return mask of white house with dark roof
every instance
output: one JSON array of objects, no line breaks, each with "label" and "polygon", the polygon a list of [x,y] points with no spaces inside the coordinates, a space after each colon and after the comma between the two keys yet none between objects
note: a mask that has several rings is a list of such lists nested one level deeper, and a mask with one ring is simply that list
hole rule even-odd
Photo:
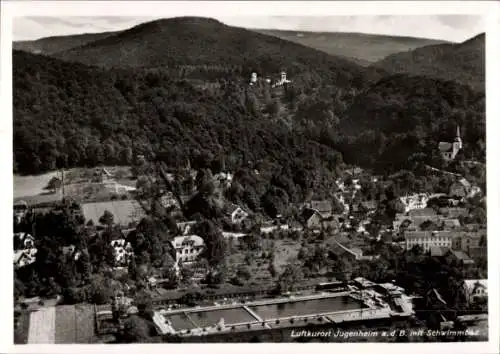
[{"label": "white house with dark roof", "polygon": [[469,279],[464,281],[464,288],[467,299],[470,305],[474,303],[481,299],[486,299],[488,295],[487,279]]},{"label": "white house with dark roof", "polygon": [[15,247],[16,245],[20,246],[19,249],[26,249],[33,248],[35,244],[35,241],[32,235],[28,234],[28,233],[21,232],[19,233],[14,233],[14,239],[18,242],[14,242]]},{"label": "white house with dark roof", "polygon": [[249,214],[242,209],[242,208],[237,205],[230,203],[228,204],[227,204],[224,211],[225,211],[226,216],[230,218],[232,224],[239,224],[249,216]]},{"label": "white house with dark roof", "polygon": [[15,269],[16,268],[20,268],[28,265],[34,263],[36,259],[37,249],[35,248],[31,248],[29,249],[19,250],[14,253],[13,261]]},{"label": "white house with dark roof", "polygon": [[134,254],[131,244],[124,239],[116,239],[111,241],[111,247],[113,247],[113,251],[115,259],[115,265],[120,266],[127,265],[129,261]]},{"label": "white house with dark roof", "polygon": [[427,207],[427,203],[429,199],[428,195],[424,193],[417,193],[419,194],[407,195],[399,198],[399,199],[404,206],[405,210],[405,212],[409,212],[410,210],[419,209],[423,209]]},{"label": "white house with dark roof", "polygon": [[171,241],[172,247],[175,251],[175,260],[177,265],[180,260],[183,264],[188,263],[188,264],[196,261],[205,248],[205,244],[203,239],[199,236],[195,235],[185,235],[183,236],[177,236]]}]

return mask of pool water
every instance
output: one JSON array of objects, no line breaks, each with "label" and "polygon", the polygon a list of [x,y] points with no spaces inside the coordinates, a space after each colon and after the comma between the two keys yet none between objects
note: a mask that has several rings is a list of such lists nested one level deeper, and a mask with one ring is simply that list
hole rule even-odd
[{"label": "pool water", "polygon": [[182,314],[178,314],[167,316],[165,316],[166,319],[170,321],[173,327],[176,331],[181,330],[192,329],[196,327],[193,324],[185,314],[181,313]]},{"label": "pool water", "polygon": [[341,296],[337,297],[310,300],[289,302],[284,303],[250,306],[248,307],[264,320],[296,316],[304,316],[331,312],[351,310],[364,308],[367,307],[360,302],[348,296]]},{"label": "pool water", "polygon": [[257,320],[244,309],[242,308],[232,308],[230,309],[226,309],[205,311],[195,312],[188,313],[189,317],[197,324],[201,327],[215,326],[219,322],[221,318],[224,318],[225,325],[250,322],[254,322]]}]

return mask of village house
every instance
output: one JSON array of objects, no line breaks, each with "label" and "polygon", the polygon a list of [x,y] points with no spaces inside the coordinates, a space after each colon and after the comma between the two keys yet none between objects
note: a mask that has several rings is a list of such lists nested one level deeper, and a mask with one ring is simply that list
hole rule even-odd
[{"label": "village house", "polygon": [[34,263],[36,259],[37,250],[35,247],[34,238],[30,234],[24,233],[14,233],[14,252],[13,263],[15,268],[19,268]]},{"label": "village house", "polygon": [[27,249],[19,250],[14,253],[13,262],[15,268],[20,268],[26,266],[35,262],[36,260],[37,249],[35,248],[29,248],[31,249]]},{"label": "village house", "polygon": [[481,188],[472,185],[464,178],[462,178],[450,185],[449,194],[450,197],[462,199],[467,198],[471,198],[482,193]]},{"label": "village house", "polygon": [[465,252],[458,250],[450,250],[446,256],[447,260],[450,262],[457,262],[459,265],[464,266],[471,265],[475,263],[474,260],[469,257]]},{"label": "village house", "polygon": [[29,234],[22,232],[20,233],[14,233],[14,248],[15,250],[24,249],[29,249],[34,247],[35,243],[34,237]]},{"label": "village house", "polygon": [[440,208],[439,211],[440,214],[447,218],[454,219],[461,217],[466,217],[469,213],[467,208],[453,207],[447,207],[445,208]]},{"label": "village house", "polygon": [[476,261],[487,258],[487,247],[485,246],[480,246],[478,247],[469,247],[467,251],[467,253],[470,257]]},{"label": "village house", "polygon": [[116,239],[111,241],[111,246],[114,250],[115,264],[117,266],[123,266],[127,265],[131,258],[134,254],[131,244],[124,239]]},{"label": "village house", "polygon": [[428,195],[424,193],[419,193],[421,194],[416,194],[404,196],[399,198],[400,202],[404,205],[405,211],[405,213],[415,209],[423,209],[427,207],[427,203],[429,199]]},{"label": "village house", "polygon": [[464,280],[464,288],[467,300],[470,305],[477,303],[477,302],[486,300],[488,296],[487,283],[487,279],[479,279],[477,280],[471,279],[467,280]]},{"label": "village house", "polygon": [[363,261],[367,260],[367,261],[375,259],[380,256],[376,256],[364,255],[362,249],[355,247],[350,248],[342,244],[334,239],[330,239],[332,240],[327,241],[328,247],[329,245],[329,250],[336,254],[338,256],[347,258],[351,261]]},{"label": "village house", "polygon": [[303,223],[305,228],[312,229],[321,229],[322,225],[322,217],[319,211],[309,208],[304,208],[301,213],[300,218]]},{"label": "village house", "polygon": [[456,230],[461,228],[461,225],[459,220],[457,219],[446,219],[442,221],[442,226],[443,230]]},{"label": "village house", "polygon": [[439,246],[431,246],[429,250],[430,252],[431,257],[440,258],[445,258],[449,252],[451,250],[447,247]]},{"label": "village house", "polygon": [[319,201],[317,200],[313,200],[305,204],[305,207],[308,208],[315,210],[320,214],[322,218],[327,218],[331,216],[332,216],[333,210],[332,202],[324,200]]},{"label": "village house", "polygon": [[442,221],[443,217],[437,214],[435,210],[431,208],[425,208],[423,209],[417,209],[411,210],[404,214],[397,214],[393,223],[393,231],[399,232],[401,226],[405,226],[409,230],[419,230],[421,225],[425,222],[428,221],[438,224]]},{"label": "village house", "polygon": [[225,215],[229,218],[230,218],[232,224],[239,224],[249,216],[249,214],[242,209],[242,208],[237,205],[233,204],[230,204],[226,206],[225,211]]},{"label": "village house", "polygon": [[486,240],[486,230],[484,229],[482,230],[473,232],[463,231],[454,232],[454,237],[452,247],[455,250],[460,250],[469,253],[471,249],[483,247],[485,245],[481,244]]},{"label": "village house", "polygon": [[317,209],[307,208],[303,208],[300,215],[300,219],[305,228],[314,230],[327,229],[337,229],[340,227],[340,223],[338,217],[330,214],[328,217],[323,217],[321,213]]},{"label": "village house", "polygon": [[62,248],[62,251],[65,256],[68,256],[74,259],[75,261],[79,259],[81,255],[81,253],[80,251],[76,249],[75,245],[71,245],[67,246],[63,246]]},{"label": "village house", "polygon": [[180,222],[176,223],[176,225],[181,235],[187,235],[192,233],[193,226],[194,227],[197,223],[197,221],[188,221],[186,222]]},{"label": "village house", "polygon": [[22,200],[15,202],[13,207],[14,211],[14,216],[17,223],[20,223],[25,216],[28,211],[28,205],[26,201]]},{"label": "village house", "polygon": [[205,248],[205,244],[203,239],[199,236],[195,235],[188,235],[184,236],[176,236],[171,242],[172,246],[175,251],[175,256],[176,266],[180,261],[183,264],[188,264],[196,261],[198,257],[202,252]]},{"label": "village house", "polygon": [[431,247],[441,247],[452,248],[453,235],[451,232],[441,231],[407,231],[404,233],[405,245],[406,250],[410,250],[417,245],[421,247],[424,253],[430,251]]}]

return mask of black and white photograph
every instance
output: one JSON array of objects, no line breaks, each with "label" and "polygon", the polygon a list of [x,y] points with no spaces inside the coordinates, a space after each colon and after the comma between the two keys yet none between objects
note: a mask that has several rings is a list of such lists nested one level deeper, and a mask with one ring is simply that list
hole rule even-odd
[{"label": "black and white photograph", "polygon": [[[492,175],[487,172],[487,132],[496,130],[486,109],[493,87],[487,80],[490,23],[485,2],[453,7],[458,13],[448,11],[393,13],[389,2],[384,13],[326,12],[309,15],[306,6],[291,13],[265,12],[266,2],[243,2],[238,5],[199,2],[184,12],[161,10],[169,1],[148,5],[149,11],[123,12],[115,1],[105,12],[91,2],[82,13],[65,14],[56,2],[26,1],[39,10],[10,17],[11,37],[1,50],[11,63],[10,97],[2,97],[12,108],[4,149],[12,158],[12,190],[5,181],[5,195],[13,195],[5,210],[4,242],[13,235],[13,246],[6,246],[8,294],[10,331],[6,336],[19,353],[26,345],[61,344],[324,343],[470,343],[497,344],[498,303],[491,303],[492,290],[498,296],[497,258],[487,256],[493,241],[489,196],[496,200],[490,206],[498,207],[498,188],[490,189]],[[122,3],[129,10],[133,1]]]}]

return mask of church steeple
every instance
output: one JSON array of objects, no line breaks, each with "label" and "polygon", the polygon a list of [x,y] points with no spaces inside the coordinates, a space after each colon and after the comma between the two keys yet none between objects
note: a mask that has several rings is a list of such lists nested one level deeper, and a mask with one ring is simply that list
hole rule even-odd
[{"label": "church steeple", "polygon": [[457,129],[456,134],[455,143],[457,143],[458,147],[458,149],[462,149],[462,143],[460,131],[460,128],[457,124]]}]

